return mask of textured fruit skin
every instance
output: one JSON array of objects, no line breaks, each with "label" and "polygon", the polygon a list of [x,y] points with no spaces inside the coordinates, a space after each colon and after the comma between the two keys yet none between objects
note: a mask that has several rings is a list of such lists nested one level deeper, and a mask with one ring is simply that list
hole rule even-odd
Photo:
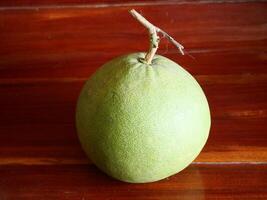
[{"label": "textured fruit skin", "polygon": [[77,129],[80,141],[84,150],[96,166],[109,175],[122,181],[134,183],[143,183],[156,181],[172,175],[180,171],[190,164],[200,152],[207,140],[210,127],[210,113],[208,103],[202,89],[194,78],[186,71],[176,63],[162,56],[156,55],[151,65],[143,63],[139,59],[144,57],[144,53],[136,53],[116,58],[102,66],[86,83],[82,90],[77,104],[76,121]]}]

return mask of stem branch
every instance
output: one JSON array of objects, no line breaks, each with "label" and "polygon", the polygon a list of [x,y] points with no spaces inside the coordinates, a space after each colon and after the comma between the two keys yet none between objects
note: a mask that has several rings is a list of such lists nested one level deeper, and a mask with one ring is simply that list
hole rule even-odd
[{"label": "stem branch", "polygon": [[160,33],[167,39],[177,47],[182,55],[184,55],[184,50],[183,52],[184,47],[179,43],[175,40],[168,34],[159,28],[155,26],[146,19],[143,16],[133,9],[129,11],[134,18],[136,19],[144,26],[148,29],[150,37],[150,47],[145,57],[145,61],[149,64],[151,64],[151,62],[157,50],[159,45],[160,39],[157,33]]}]

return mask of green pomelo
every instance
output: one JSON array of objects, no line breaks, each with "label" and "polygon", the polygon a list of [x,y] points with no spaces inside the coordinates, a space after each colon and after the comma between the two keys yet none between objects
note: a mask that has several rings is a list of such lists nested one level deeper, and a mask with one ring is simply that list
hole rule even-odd
[{"label": "green pomelo", "polygon": [[116,58],[102,66],[85,84],[80,95],[77,106],[76,121],[79,138],[83,148],[94,164],[109,175],[115,178],[126,182],[139,183],[151,182],[166,178],[180,171],[190,164],[200,152],[207,140],[210,127],[210,115],[208,103],[202,89],[194,78],[186,71],[176,63],[162,56],[156,55],[150,65],[141,61],[145,53],[135,53]]}]

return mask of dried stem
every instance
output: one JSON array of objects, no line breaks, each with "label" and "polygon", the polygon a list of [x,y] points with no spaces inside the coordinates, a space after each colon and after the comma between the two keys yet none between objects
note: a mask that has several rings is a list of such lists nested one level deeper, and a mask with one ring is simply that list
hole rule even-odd
[{"label": "dried stem", "polygon": [[150,37],[150,48],[145,57],[145,61],[149,64],[151,64],[151,62],[157,50],[159,45],[160,39],[157,33],[161,33],[163,37],[165,37],[166,38],[178,48],[182,55],[184,55],[184,50],[183,52],[184,47],[179,43],[175,40],[168,34],[159,28],[150,23],[150,22],[143,17],[143,16],[133,9],[129,11],[132,15],[135,18],[144,26],[148,29]]}]

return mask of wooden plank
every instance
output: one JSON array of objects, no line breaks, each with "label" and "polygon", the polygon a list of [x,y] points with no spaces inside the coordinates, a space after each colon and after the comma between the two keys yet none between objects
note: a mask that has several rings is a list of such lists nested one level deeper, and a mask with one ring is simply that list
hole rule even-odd
[{"label": "wooden plank", "polygon": [[[227,1],[162,1],[138,0],[134,2],[126,0],[122,3],[116,0],[109,1],[67,0],[35,0],[10,1],[2,0],[0,4],[0,166],[0,199],[162,199],[267,199],[267,128],[266,124],[267,114],[267,4],[262,1],[241,1],[246,3]],[[195,76],[202,86],[209,100],[212,117],[211,133],[205,148],[193,164],[179,174],[159,182],[148,184],[127,184],[111,179],[96,169],[83,153],[76,134],[74,118],[76,101],[80,90],[85,80],[101,65],[115,56],[132,52],[146,50],[148,44],[145,30],[126,12],[133,7],[140,11],[150,20],[179,40],[194,58],[178,55],[177,50],[163,40],[159,52],[179,63]]]},{"label": "wooden plank", "polygon": [[[19,9],[24,9],[20,7],[25,7],[42,6],[42,7],[47,6],[51,7],[62,6],[72,6],[101,7],[118,6],[118,5],[122,6],[126,4],[131,4],[135,5],[140,3],[141,4],[165,4],[167,3],[162,1],[144,0],[137,0],[133,2],[134,1],[128,0],[124,0],[123,2],[120,0],[14,0],[10,1],[6,0],[2,0],[0,3],[0,6],[9,8],[19,7],[21,8]],[[184,1],[181,2],[183,3],[193,3],[192,1],[188,0]]]},{"label": "wooden plank", "polygon": [[267,199],[267,165],[192,165],[180,173],[167,179],[158,182],[146,184],[131,184],[120,182],[110,178],[91,165],[55,165],[53,166],[0,166],[0,189],[1,187],[0,198],[4,199],[70,199],[74,200],[79,199],[114,199],[118,200],[123,199],[158,199],[162,200],[187,199],[249,199]]},{"label": "wooden plank", "polygon": [[117,0],[11,0],[13,1],[7,0],[1,0],[0,2],[0,6],[10,8],[19,7],[22,9],[24,9],[20,7],[31,7],[36,6],[34,7],[40,6],[44,7],[45,6],[53,7],[60,6],[74,6],[95,7],[105,7],[118,6],[129,5],[136,6],[141,4],[142,5],[162,5],[183,4],[204,4],[228,2],[230,3],[251,2],[260,2],[263,0],[239,0],[235,2],[231,0],[223,0],[219,1],[213,0],[189,0],[169,1],[169,2],[157,0],[134,0],[136,1],[128,0],[123,0],[125,1]]},{"label": "wooden plank", "polygon": [[[119,55],[139,51],[146,51],[148,44],[146,30],[135,21],[127,12],[132,6],[118,6],[120,7],[92,8],[81,8],[77,7],[6,10],[0,10],[0,78],[64,78],[68,77],[76,78],[87,77],[101,65],[112,58]],[[187,50],[195,59],[188,56],[181,56],[173,46],[162,40],[160,53],[181,64],[193,74],[215,74],[266,73],[267,30],[267,3],[212,3],[210,4],[175,4],[170,6],[166,5],[135,6],[140,11],[149,19],[160,27],[168,32],[183,44]]]},{"label": "wooden plank", "polygon": [[[85,79],[64,79],[65,82],[60,79],[23,79],[18,81],[10,80],[6,80],[1,82],[0,92],[1,96],[0,101],[1,109],[0,122],[1,120],[0,133],[0,164],[61,164],[86,163],[88,162],[82,151],[77,138],[74,123],[76,101]],[[209,140],[203,151],[197,159],[196,162],[267,162],[267,126],[265,126],[267,117],[267,75],[229,75],[227,76],[221,75],[196,76],[206,93],[210,105],[212,117],[212,126]]]}]

